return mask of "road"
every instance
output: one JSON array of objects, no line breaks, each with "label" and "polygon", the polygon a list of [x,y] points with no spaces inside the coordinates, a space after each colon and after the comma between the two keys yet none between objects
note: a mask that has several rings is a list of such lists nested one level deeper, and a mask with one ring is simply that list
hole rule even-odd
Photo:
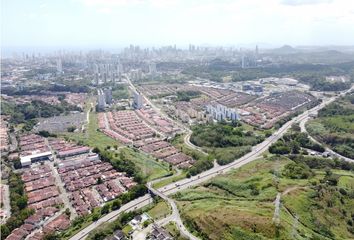
[{"label": "road", "polygon": [[87,110],[86,115],[86,123],[82,125],[82,130],[83,132],[86,128],[87,130],[89,125],[90,119],[90,112],[92,111],[93,107],[94,107],[92,102],[90,103],[91,107]]},{"label": "road", "polygon": [[58,161],[54,152],[48,141],[48,139],[45,139],[46,144],[52,153],[53,159],[54,160],[48,163],[48,164],[51,169],[52,172],[55,179],[55,184],[59,189],[60,193],[59,197],[63,200],[63,202],[66,210],[67,207],[70,211],[70,220],[76,219],[77,215],[75,208],[72,205],[70,200],[69,199],[69,195],[66,190],[64,186],[64,184],[61,179],[57,169],[54,165],[55,164],[59,164],[59,161]]},{"label": "road", "polygon": [[0,195],[3,194],[1,197],[3,201],[3,206],[0,208],[4,211],[5,215],[1,220],[0,222],[1,224],[5,223],[7,219],[11,216],[11,212],[10,197],[9,185],[3,184],[2,183],[3,191]]},{"label": "road", "polygon": [[[182,129],[189,132],[191,130],[184,125],[172,119],[166,114],[162,111],[151,101],[143,94],[140,92],[139,92],[143,97],[147,104],[151,106],[151,108],[155,111],[161,116],[162,116],[167,119],[176,124]],[[127,82],[130,86],[132,90],[138,92],[135,86],[134,86],[129,78],[130,77],[126,75],[126,80]]]},{"label": "road", "polygon": [[[351,89],[335,97],[333,97],[324,101],[320,104],[309,110],[308,110],[296,117],[286,123],[272,135],[259,144],[254,147],[251,152],[238,159],[233,162],[226,165],[220,166],[217,165],[210,169],[195,176],[172,183],[164,187],[157,189],[158,191],[167,196],[188,188],[202,183],[218,175],[243,166],[257,159],[261,154],[267,150],[269,146],[281,138],[293,123],[298,123],[309,117],[309,114],[316,112],[327,105],[332,102],[337,98],[349,92],[353,87]],[[91,231],[104,222],[111,221],[123,211],[131,211],[145,206],[152,201],[151,196],[147,194],[124,205],[118,210],[112,212],[104,216],[94,223],[90,225],[71,238],[71,240],[77,240],[85,238]]]},{"label": "road", "polygon": [[192,131],[188,131],[188,133],[186,134],[184,138],[184,142],[187,146],[200,152],[206,155],[208,155],[207,153],[203,151],[203,149],[197,146],[190,142],[190,138],[192,134]]},{"label": "road", "polygon": [[[301,132],[304,132],[308,134],[309,139],[316,143],[320,144],[321,145],[325,145],[318,141],[310,135],[306,128],[306,123],[310,118],[311,117],[306,117],[308,118],[303,119],[300,123]],[[331,154],[331,155],[339,158],[349,162],[354,162],[354,159],[348,158],[344,156],[343,156],[329,148],[325,146],[325,150]]]},{"label": "road", "polygon": [[9,137],[11,141],[10,148],[9,147],[9,152],[13,152],[14,151],[18,148],[18,144],[15,133],[13,132],[11,133],[9,133]]},{"label": "road", "polygon": [[166,218],[163,219],[157,222],[158,225],[162,226],[167,224],[172,221],[175,222],[177,227],[182,235],[187,238],[193,240],[199,240],[194,235],[190,233],[184,225],[179,213],[179,211],[176,204],[172,198],[167,197],[167,195],[162,192],[151,187],[151,183],[148,183],[147,186],[150,191],[163,199],[168,202],[172,209],[172,214]]}]

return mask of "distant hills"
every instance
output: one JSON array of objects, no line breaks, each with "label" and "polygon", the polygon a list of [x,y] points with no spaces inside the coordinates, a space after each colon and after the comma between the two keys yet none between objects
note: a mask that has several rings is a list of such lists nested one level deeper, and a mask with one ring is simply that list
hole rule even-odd
[{"label": "distant hills", "polygon": [[279,48],[272,49],[271,52],[277,54],[292,54],[301,52],[301,50],[296,49],[289,45],[285,45]]}]

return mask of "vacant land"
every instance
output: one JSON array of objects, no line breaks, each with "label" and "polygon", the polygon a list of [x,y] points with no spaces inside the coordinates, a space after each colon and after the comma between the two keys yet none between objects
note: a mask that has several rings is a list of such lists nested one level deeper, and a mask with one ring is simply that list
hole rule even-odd
[{"label": "vacant land", "polygon": [[354,123],[354,94],[352,94],[343,98],[342,98],[319,111],[317,119],[311,121],[307,124],[307,128],[310,134],[319,141],[324,143],[337,152],[345,157],[354,158]]},{"label": "vacant land", "polygon": [[156,203],[156,205],[147,212],[151,218],[152,217],[156,222],[156,220],[164,218],[171,214],[171,210],[170,207],[165,201],[161,200],[160,201]]},{"label": "vacant land", "polygon": [[191,136],[191,142],[196,145],[204,149],[213,156],[217,160],[219,164],[226,164],[233,161],[238,158],[250,151],[252,146],[257,144],[263,141],[265,136],[261,132],[257,132],[251,131],[238,122],[232,123],[221,122],[223,123],[207,124],[197,125],[192,128],[193,132]]},{"label": "vacant land", "polygon": [[80,112],[82,113],[75,113],[67,115],[61,116],[56,116],[48,118],[43,118],[39,119],[39,125],[35,126],[35,131],[47,131],[51,133],[57,133],[64,132],[68,131],[69,128],[76,129],[80,130],[82,125],[83,125],[86,120],[86,113]]},{"label": "vacant land", "polygon": [[119,142],[109,137],[103,133],[99,131],[98,130],[98,125],[97,114],[94,112],[90,112],[89,121],[89,123],[85,133],[64,133],[67,138],[91,147],[96,147],[100,149],[101,150],[105,149],[107,146],[111,146],[111,147],[119,145]]},{"label": "vacant land", "polygon": [[128,87],[129,86],[121,84],[123,85],[118,85],[113,87],[112,90],[112,96],[113,98],[118,100],[122,99],[126,99],[130,97],[131,95]]},{"label": "vacant land", "polygon": [[134,163],[139,169],[141,173],[143,178],[148,180],[149,181],[169,175],[172,175],[172,173],[169,169],[169,165],[165,162],[161,161],[159,161],[144,153],[134,149],[126,148],[127,147],[120,149],[120,151],[126,158]]},{"label": "vacant land", "polygon": [[[277,157],[273,156],[266,159],[258,160],[230,173],[215,178],[203,185],[178,193],[174,197],[177,201],[183,219],[190,230],[203,239],[331,239],[336,238],[349,239],[354,237],[353,221],[354,213],[354,189],[352,183],[354,179],[353,171],[334,170],[310,169],[311,174],[307,176],[297,175],[287,176],[286,170],[296,163],[285,157]],[[280,197],[279,213],[275,215],[275,200],[278,193]],[[336,178],[338,182],[332,182],[332,178]]]}]

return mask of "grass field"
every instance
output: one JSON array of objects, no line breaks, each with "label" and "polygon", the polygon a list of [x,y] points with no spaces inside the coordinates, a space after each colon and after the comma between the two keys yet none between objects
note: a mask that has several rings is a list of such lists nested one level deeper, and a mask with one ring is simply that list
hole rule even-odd
[{"label": "grass field", "polygon": [[169,170],[169,166],[166,162],[160,161],[155,160],[154,158],[138,150],[133,149],[126,147],[117,150],[124,153],[125,157],[130,160],[139,168],[141,172],[143,177],[147,179],[147,181],[149,181],[166,176],[172,174],[172,171]]},{"label": "grass field", "polygon": [[[354,180],[354,174],[348,171],[339,171],[333,170],[333,174],[340,174],[338,187],[324,187],[319,183],[325,174],[323,170],[316,170],[314,176],[309,179],[290,179],[282,176],[283,168],[292,161],[284,157],[273,158],[257,160],[227,174],[217,177],[202,185],[184,191],[175,195],[183,220],[189,229],[202,239],[331,239],[335,238],[342,239],[350,239],[354,237],[350,223],[351,219],[354,214],[354,200],[348,196],[350,192],[354,192],[353,184]],[[279,217],[279,223],[273,220],[275,209],[274,201],[278,192],[282,194]],[[341,195],[338,190],[340,188],[346,189],[347,195]]]},{"label": "grass field", "polygon": [[166,217],[171,214],[171,210],[170,207],[165,201],[161,200],[151,209],[147,212],[155,221],[162,218]]},{"label": "grass field", "polygon": [[63,135],[69,139],[83,144],[92,147],[97,147],[101,150],[105,149],[108,146],[112,146],[112,147],[116,145],[119,146],[120,144],[119,142],[109,137],[103,133],[99,131],[98,130],[98,123],[97,114],[94,112],[90,112],[89,120],[90,118],[90,120],[87,128],[85,133],[64,133]]}]

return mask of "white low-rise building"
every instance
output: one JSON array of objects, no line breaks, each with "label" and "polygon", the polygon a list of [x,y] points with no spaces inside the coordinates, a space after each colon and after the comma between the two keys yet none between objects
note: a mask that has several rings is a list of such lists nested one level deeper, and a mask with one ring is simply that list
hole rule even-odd
[{"label": "white low-rise building", "polygon": [[27,167],[31,165],[33,163],[50,159],[52,155],[53,154],[49,151],[46,152],[38,153],[30,155],[25,156],[21,156],[20,158],[21,166],[23,167]]}]

